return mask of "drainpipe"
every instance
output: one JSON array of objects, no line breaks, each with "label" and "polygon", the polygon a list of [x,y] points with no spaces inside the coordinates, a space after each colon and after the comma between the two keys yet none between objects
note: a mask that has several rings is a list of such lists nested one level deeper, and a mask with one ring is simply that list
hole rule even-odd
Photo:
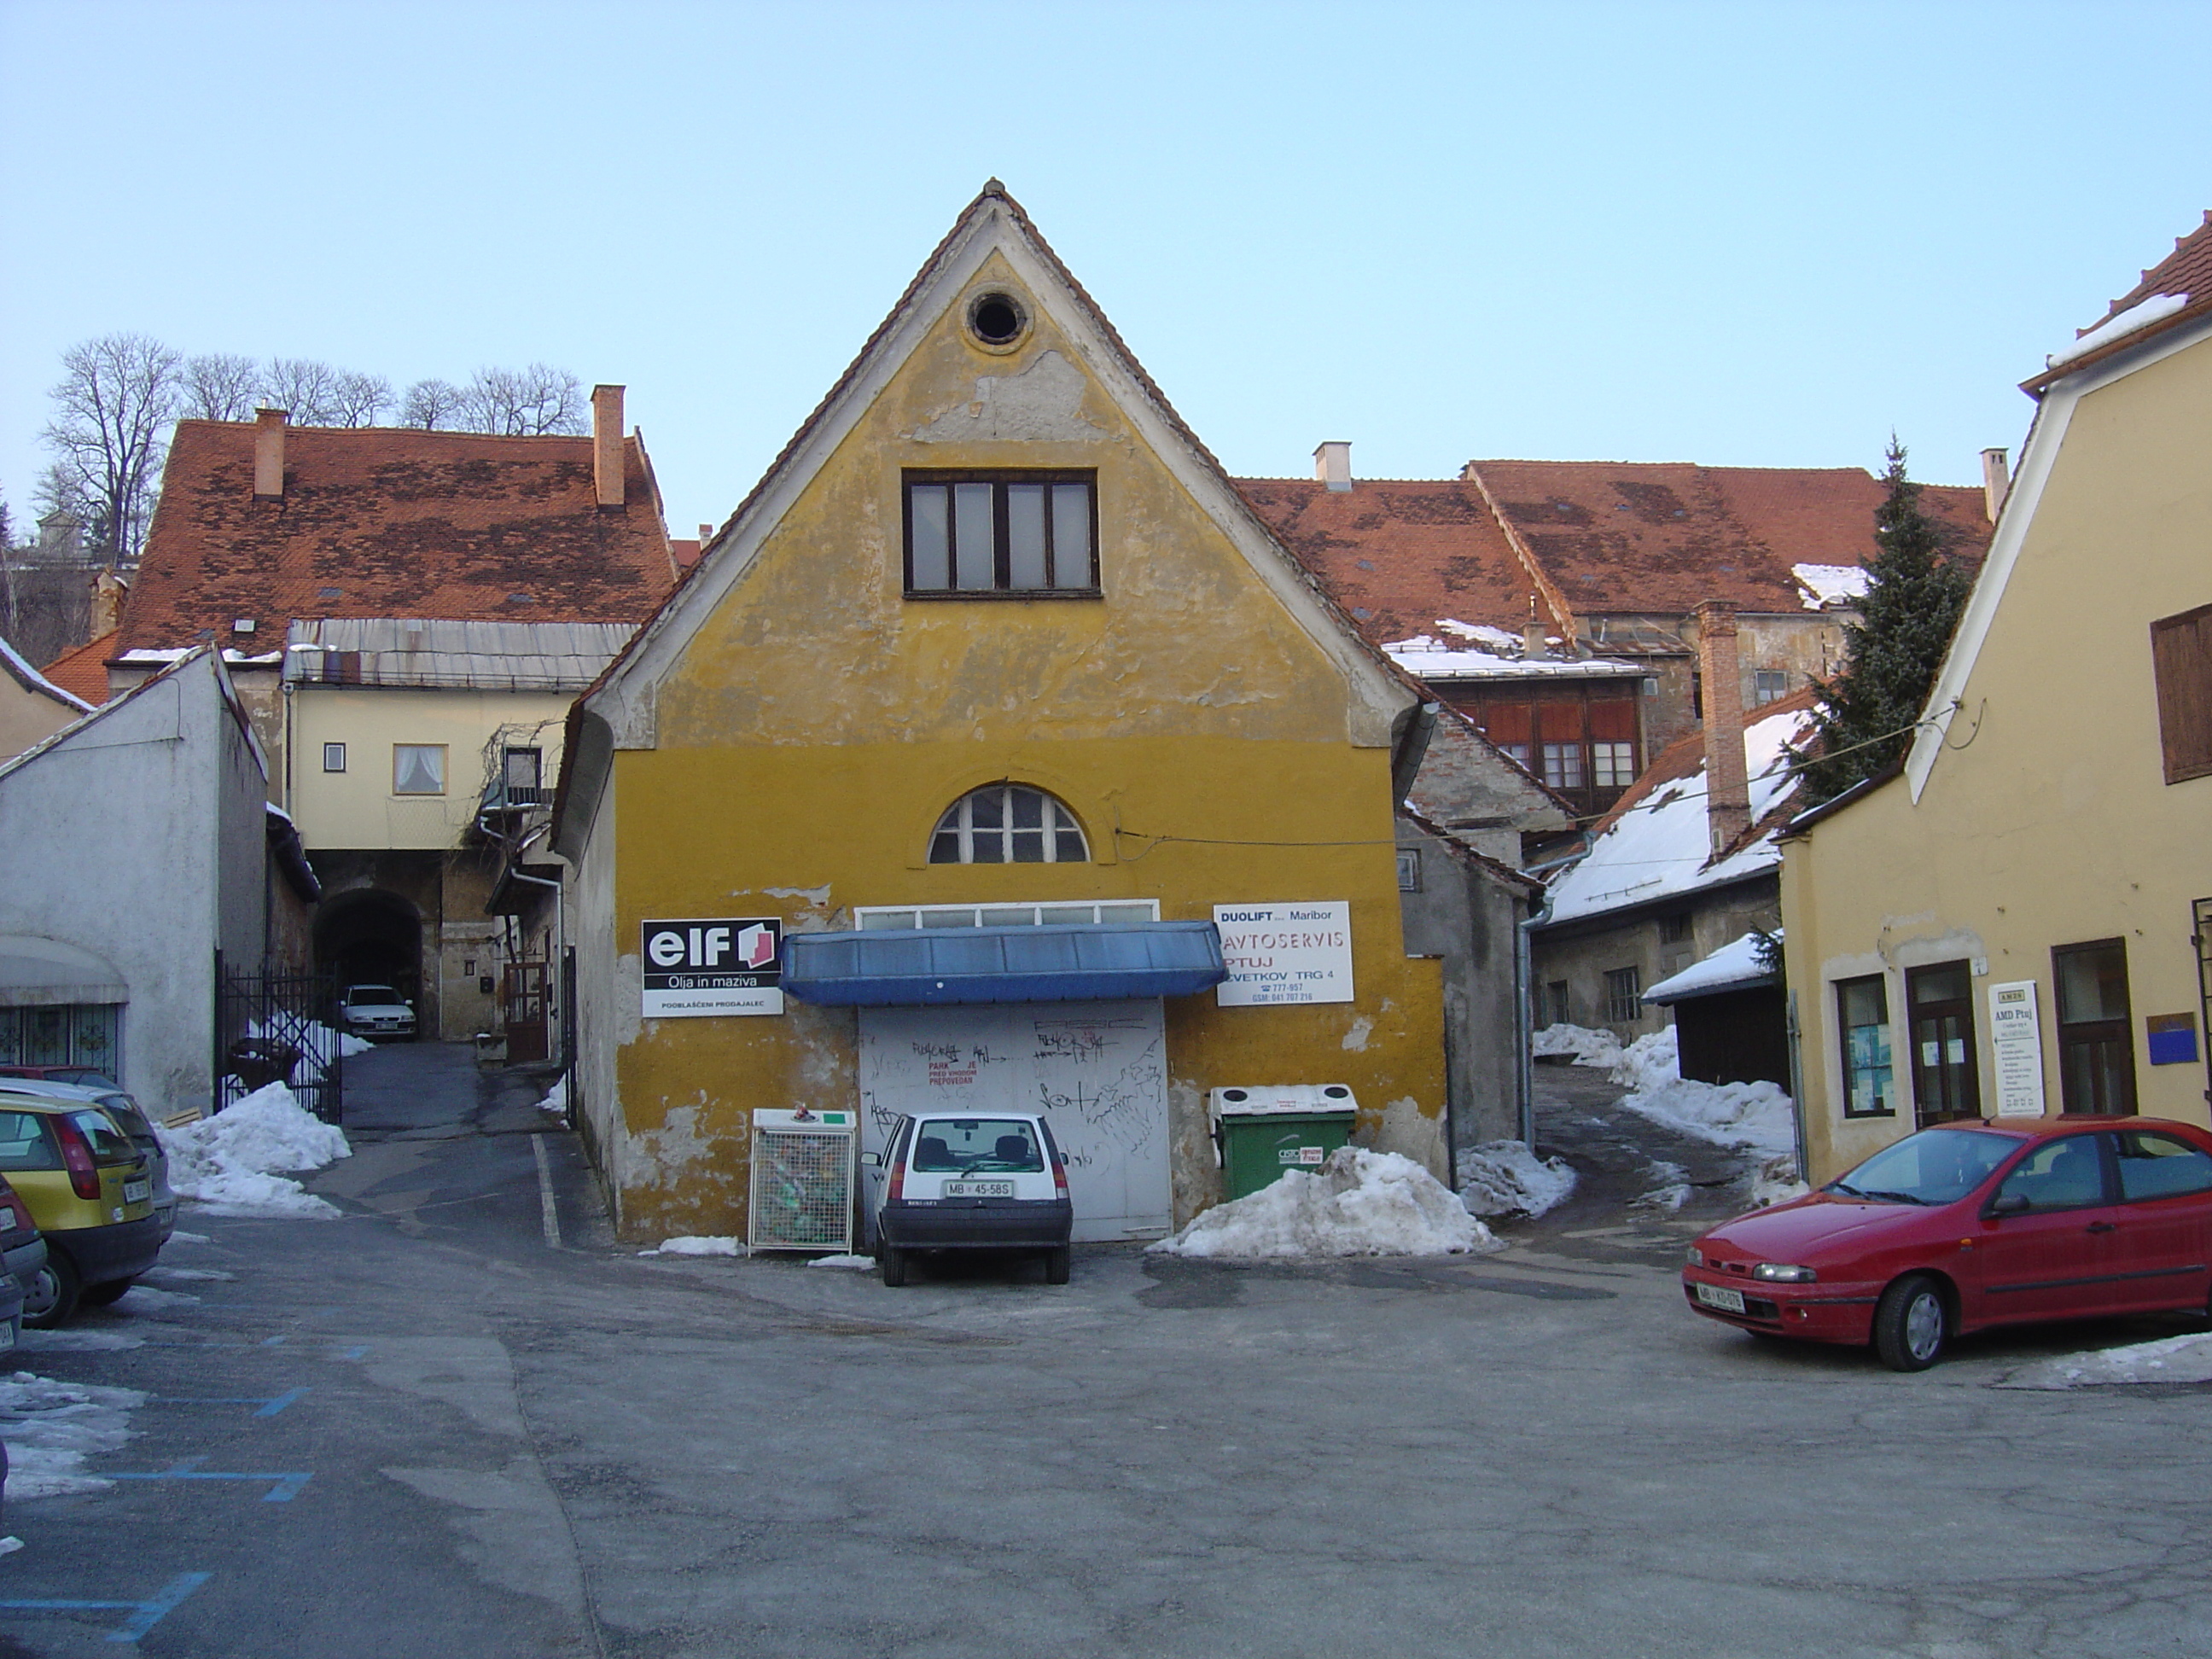
[{"label": "drainpipe", "polygon": [[1808,1152],[1802,1082],[1802,1034],[1796,990],[1786,989],[1785,1017],[1795,1151],[1797,1166],[1797,1179],[1809,1185]]},{"label": "drainpipe", "polygon": [[[556,912],[553,946],[548,956],[549,978],[552,965],[558,958],[566,944],[563,884],[560,880],[528,875],[520,868],[520,859],[529,845],[544,833],[546,826],[542,826],[514,848],[511,865],[507,873],[509,878],[551,889],[553,893]],[[573,1057],[566,1052],[566,1044],[561,1055],[562,1074],[566,1076],[573,1064]]]},{"label": "drainpipe", "polygon": [[1534,1154],[1533,1069],[1533,932],[1550,919],[1553,896],[1547,890],[1534,914],[1516,925],[1514,961],[1516,1043],[1516,1088],[1520,1138]]}]

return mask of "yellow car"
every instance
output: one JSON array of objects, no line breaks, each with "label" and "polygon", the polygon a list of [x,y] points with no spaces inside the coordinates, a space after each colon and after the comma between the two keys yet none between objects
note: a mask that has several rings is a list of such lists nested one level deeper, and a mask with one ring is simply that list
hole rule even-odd
[{"label": "yellow car", "polygon": [[26,1204],[47,1246],[46,1261],[27,1286],[23,1323],[41,1328],[61,1324],[83,1303],[100,1306],[119,1298],[135,1278],[155,1263],[162,1242],[161,1222],[155,1211],[152,1171],[145,1158],[103,1109],[93,1104],[9,1090],[0,1080],[0,1171]]}]

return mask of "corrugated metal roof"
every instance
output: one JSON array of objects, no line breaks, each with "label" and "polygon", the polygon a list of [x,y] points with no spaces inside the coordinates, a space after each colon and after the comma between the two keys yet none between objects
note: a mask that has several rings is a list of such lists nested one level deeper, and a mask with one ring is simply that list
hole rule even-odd
[{"label": "corrugated metal roof", "polygon": [[290,683],[578,692],[592,683],[636,631],[629,623],[498,622],[428,618],[315,618],[293,621],[288,631],[285,678]]}]

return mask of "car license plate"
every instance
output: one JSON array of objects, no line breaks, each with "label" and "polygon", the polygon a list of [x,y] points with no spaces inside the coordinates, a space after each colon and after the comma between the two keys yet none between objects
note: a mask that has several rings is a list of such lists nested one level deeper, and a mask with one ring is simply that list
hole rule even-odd
[{"label": "car license plate", "polygon": [[986,1197],[1011,1198],[1014,1196],[1014,1182],[1007,1181],[968,1180],[946,1182],[942,1188],[942,1195],[945,1197]]},{"label": "car license plate", "polygon": [[125,1181],[123,1186],[123,1195],[126,1204],[150,1200],[151,1186],[149,1180]]},{"label": "car license plate", "polygon": [[1738,1315],[1746,1313],[1745,1297],[1741,1291],[1698,1283],[1693,1286],[1697,1299],[1705,1305]]}]

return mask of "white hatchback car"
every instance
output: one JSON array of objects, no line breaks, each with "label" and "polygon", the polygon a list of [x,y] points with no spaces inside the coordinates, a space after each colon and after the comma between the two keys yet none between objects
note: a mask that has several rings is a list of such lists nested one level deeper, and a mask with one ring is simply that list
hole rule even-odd
[{"label": "white hatchback car", "polygon": [[415,1036],[416,1017],[413,1006],[390,986],[363,984],[349,987],[341,1000],[340,1015],[345,1030],[365,1037]]},{"label": "white hatchback car", "polygon": [[903,1285],[912,1252],[989,1249],[1039,1253],[1048,1284],[1068,1282],[1073,1212],[1065,1162],[1042,1115],[1003,1112],[989,1115],[902,1116],[892,1128],[886,1153],[863,1155],[869,1170],[869,1196],[875,1251],[884,1285]]}]

